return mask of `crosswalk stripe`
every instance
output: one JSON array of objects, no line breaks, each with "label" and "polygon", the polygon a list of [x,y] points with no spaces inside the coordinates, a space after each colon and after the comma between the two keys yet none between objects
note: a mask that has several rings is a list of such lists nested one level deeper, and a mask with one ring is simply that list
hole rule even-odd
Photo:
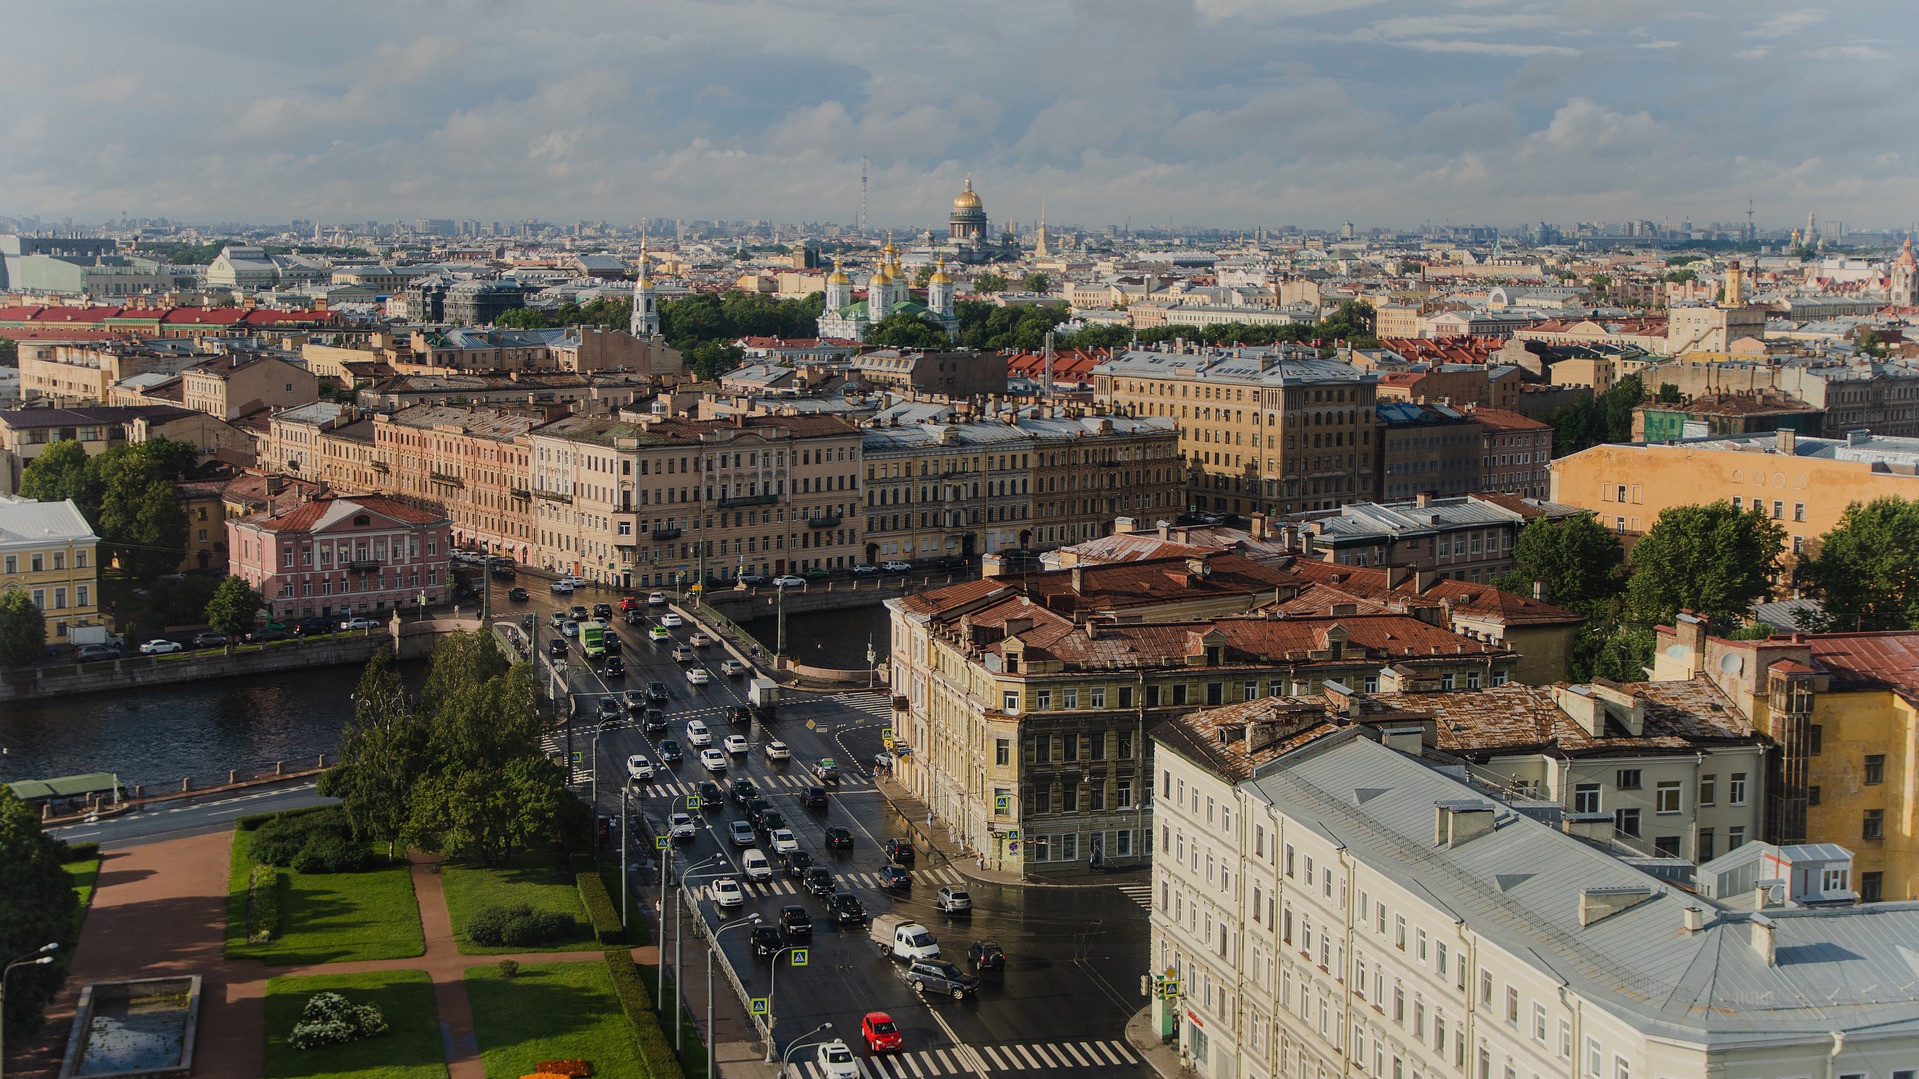
[{"label": "crosswalk stripe", "polygon": [[953,1051],[953,1057],[949,1059],[948,1050],[940,1049],[934,1051],[941,1063],[944,1071],[951,1072],[958,1072],[964,1069],[956,1062],[959,1055],[957,1050]]},{"label": "crosswalk stripe", "polygon": [[902,1058],[906,1064],[911,1070],[916,1079],[924,1079],[924,1075],[913,1055],[907,1055]]},{"label": "crosswalk stripe", "polygon": [[875,1073],[882,1079],[896,1079],[885,1065],[883,1057],[871,1057],[870,1063]]},{"label": "crosswalk stripe", "polygon": [[1117,1055],[1121,1062],[1129,1065],[1138,1063],[1137,1058],[1130,1052],[1125,1043],[1117,1041],[1106,1043],[1111,1047],[1111,1051]]},{"label": "crosswalk stripe", "polygon": [[1027,1067],[1036,1069],[1043,1066],[1036,1061],[1032,1053],[1024,1046],[1012,1046],[1008,1051],[1017,1051],[1020,1056],[1025,1059]]},{"label": "crosswalk stripe", "polygon": [[993,1047],[989,1046],[982,1046],[977,1048],[993,1065],[997,1069],[1006,1069],[1008,1065],[1004,1063],[995,1051]]},{"label": "crosswalk stripe", "polygon": [[1115,1064],[1121,1063],[1106,1043],[1096,1043],[1086,1043],[1088,1055],[1093,1057],[1096,1062]]},{"label": "crosswalk stripe", "polygon": [[811,1079],[824,1079],[816,1063],[807,1061],[801,1062],[806,1074]]},{"label": "crosswalk stripe", "polygon": [[[875,1079],[875,1074],[873,1069],[869,1068],[867,1060],[856,1058],[855,1062],[858,1067],[862,1079]],[[878,1073],[883,1079],[884,1073]]]},{"label": "crosswalk stripe", "polygon": [[1100,1058],[1092,1049],[1090,1043],[1083,1042],[1076,1045],[1069,1045],[1069,1049],[1073,1050],[1077,1057],[1082,1050],[1089,1066],[1096,1066],[1104,1062]]}]

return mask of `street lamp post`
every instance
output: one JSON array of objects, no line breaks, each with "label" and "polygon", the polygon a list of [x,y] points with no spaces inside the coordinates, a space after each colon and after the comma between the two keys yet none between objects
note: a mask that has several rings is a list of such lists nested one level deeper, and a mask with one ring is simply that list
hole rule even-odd
[{"label": "street lamp post", "polygon": [[776,657],[783,657],[785,652],[785,642],[786,636],[783,603],[785,589],[776,586],[777,639],[776,646]]},{"label": "street lamp post", "polygon": [[696,872],[717,861],[725,860],[725,854],[717,854],[691,866],[679,876],[676,882],[677,893],[675,904],[673,966],[675,981],[673,1020],[675,1024],[675,1051],[677,1056],[683,1049],[684,1025],[678,1017],[684,1001],[681,958],[684,933],[681,921],[686,881],[690,876],[717,875],[728,870],[705,874]]},{"label": "street lamp post", "polygon": [[717,1076],[717,1042],[714,1023],[713,983],[714,953],[720,950],[719,935],[727,930],[756,926],[761,923],[761,916],[756,913],[749,916],[749,920],[712,929],[708,935],[708,951],[706,967],[706,1037],[708,1049],[707,1077]]},{"label": "street lamp post", "polygon": [[15,968],[25,966],[45,965],[53,962],[55,957],[52,953],[59,949],[58,942],[49,942],[28,955],[14,960],[0,970],[0,1074],[4,1074],[4,1020],[5,986],[6,979]]},{"label": "street lamp post", "polygon": [[[788,1047],[781,1056],[780,1074],[783,1079],[788,1069],[791,1051],[819,1032],[833,1029],[833,1023],[829,1021],[795,1039]],[[769,1024],[769,1056],[766,1062],[771,1063],[770,1041],[771,1037]]]}]

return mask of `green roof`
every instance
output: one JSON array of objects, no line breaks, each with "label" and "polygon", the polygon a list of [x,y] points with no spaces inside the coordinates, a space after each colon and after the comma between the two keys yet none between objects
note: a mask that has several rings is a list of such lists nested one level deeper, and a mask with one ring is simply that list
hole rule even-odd
[{"label": "green roof", "polygon": [[34,801],[55,798],[83,796],[87,794],[112,792],[116,785],[115,773],[98,772],[43,780],[23,780],[7,784],[15,795],[25,801]]}]

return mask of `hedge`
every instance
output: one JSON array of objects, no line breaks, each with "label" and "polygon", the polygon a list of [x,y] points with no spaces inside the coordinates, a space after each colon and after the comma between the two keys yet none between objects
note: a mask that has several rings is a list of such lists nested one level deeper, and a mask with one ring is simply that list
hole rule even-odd
[{"label": "hedge", "polygon": [[62,844],[61,861],[66,862],[89,860],[99,856],[99,843],[95,841],[84,841],[86,842]]},{"label": "hedge", "polygon": [[250,942],[263,942],[272,940],[278,933],[281,923],[281,915],[287,880],[286,875],[278,869],[256,865],[250,872],[248,895],[248,930],[247,937]]},{"label": "hedge", "polygon": [[652,1079],[684,1079],[684,1073],[673,1051],[672,1044],[655,1013],[652,997],[629,952],[621,949],[607,949],[605,953],[616,994],[633,1030],[641,1058]]},{"label": "hedge", "polygon": [[582,872],[576,874],[576,883],[587,912],[597,941],[604,945],[624,943],[625,930],[621,923],[618,909],[609,895],[604,882],[596,872]]},{"label": "hedge", "polygon": [[269,813],[248,815],[236,818],[235,825],[238,830],[249,832],[254,831],[267,822],[275,819],[292,817],[338,809],[338,805],[330,803],[298,808]]}]

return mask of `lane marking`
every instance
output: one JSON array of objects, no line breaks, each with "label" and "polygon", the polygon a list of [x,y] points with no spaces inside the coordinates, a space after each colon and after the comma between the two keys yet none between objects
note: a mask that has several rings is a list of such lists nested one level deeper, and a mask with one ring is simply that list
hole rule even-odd
[{"label": "lane marking", "polygon": [[990,1059],[996,1069],[1007,1069],[1008,1065],[1002,1061],[997,1053],[992,1046],[981,1046],[980,1050],[986,1058]]}]

